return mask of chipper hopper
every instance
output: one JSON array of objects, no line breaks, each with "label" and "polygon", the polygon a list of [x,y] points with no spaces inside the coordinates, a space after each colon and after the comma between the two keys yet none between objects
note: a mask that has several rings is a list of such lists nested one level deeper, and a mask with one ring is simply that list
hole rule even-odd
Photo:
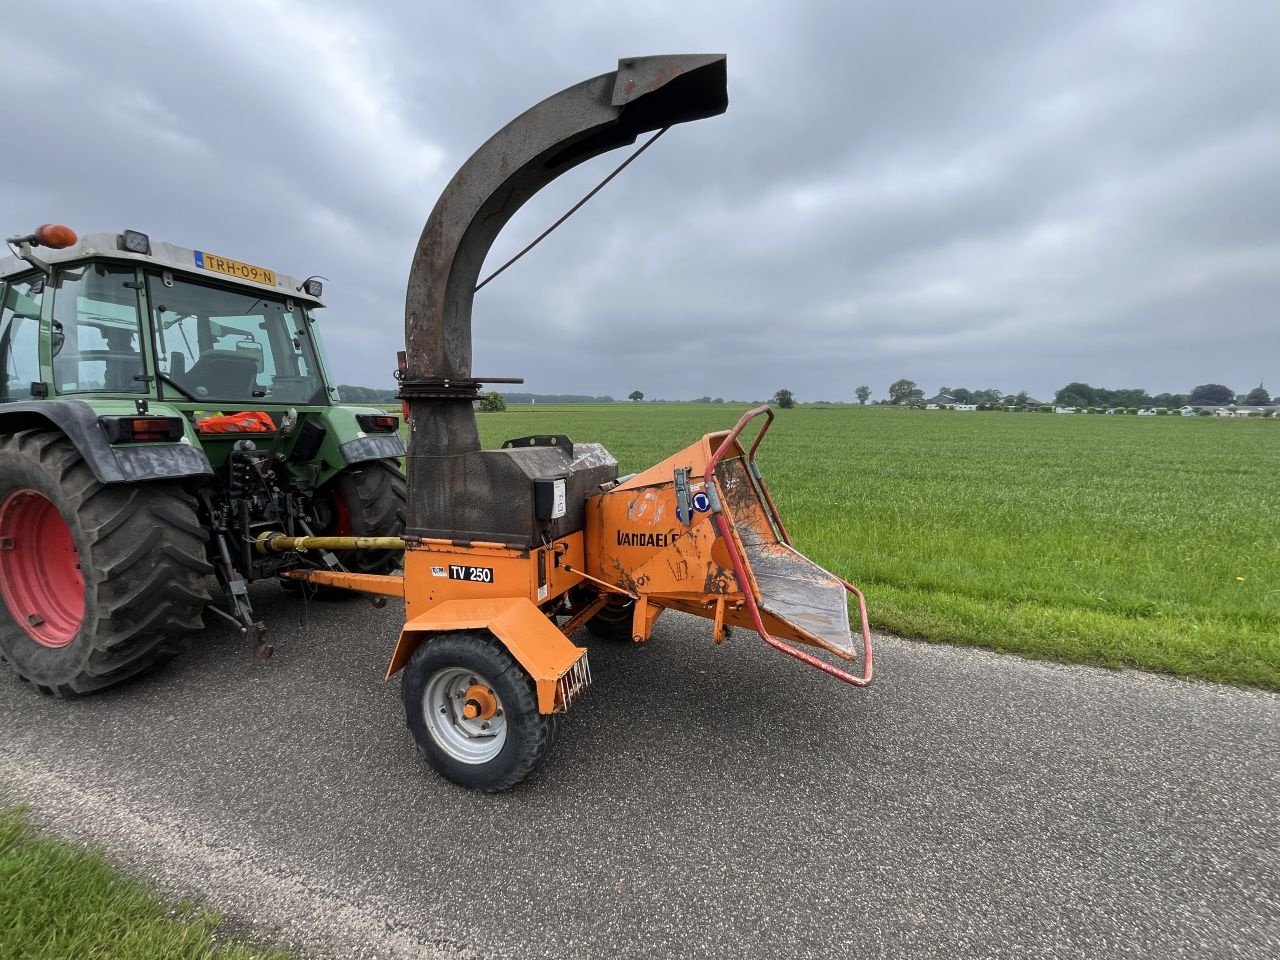
[{"label": "chipper hopper", "polygon": [[[619,478],[616,461],[602,446],[555,435],[512,439],[496,450],[481,450],[473,404],[483,382],[471,373],[471,308],[485,254],[505,222],[538,190],[580,162],[674,124],[718,115],[727,108],[725,57],[716,54],[623,59],[616,71],[575,85],[541,102],[498,132],[465,163],[442,194],[424,229],[409,277],[401,395],[409,406],[408,496],[403,577],[309,570],[288,574],[312,583],[404,597],[406,617],[387,675],[402,671],[406,719],[423,755],[443,776],[483,791],[508,788],[528,775],[550,751],[560,717],[592,681],[586,651],[570,639],[584,626],[594,635],[644,643],[667,608],[708,618],[717,643],[735,626],[754,630],[766,643],[853,685],[866,685],[873,673],[870,637],[861,593],[794,550],[756,463],[755,453],[775,415],[767,406],[751,410],[730,430],[709,435],[640,474]],[[258,541],[261,552],[321,548],[387,548],[388,543],[266,535]],[[857,600],[859,640],[850,641],[849,594]],[[862,662],[856,674],[817,655]],[[748,447],[743,432],[759,423]]]}]

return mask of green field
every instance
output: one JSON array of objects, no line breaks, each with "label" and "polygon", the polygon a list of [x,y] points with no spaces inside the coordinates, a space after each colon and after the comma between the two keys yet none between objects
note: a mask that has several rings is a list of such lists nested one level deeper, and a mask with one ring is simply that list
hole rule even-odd
[{"label": "green field", "polygon": [[[761,465],[797,547],[866,590],[873,625],[903,635],[979,646],[1064,661],[1135,667],[1214,680],[1280,689],[1280,422],[1170,417],[1152,418],[802,407],[782,412],[760,453]],[[557,432],[606,444],[626,472],[643,469],[709,431],[731,426],[743,408],[726,405],[638,405],[523,407],[478,416],[485,445],[527,434]]]}]

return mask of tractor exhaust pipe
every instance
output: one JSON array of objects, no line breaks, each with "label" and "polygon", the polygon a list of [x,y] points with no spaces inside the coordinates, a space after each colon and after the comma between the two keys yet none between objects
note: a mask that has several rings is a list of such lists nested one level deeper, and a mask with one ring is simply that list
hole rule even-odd
[{"label": "tractor exhaust pipe", "polygon": [[473,406],[481,382],[472,377],[472,303],[479,274],[490,247],[505,224],[533,195],[564,173],[588,159],[633,142],[642,134],[679,123],[721,115],[727,108],[726,57],[715,53],[622,59],[617,70],[574,85],[542,101],[506,125],[471,156],[444,189],[426,224],[413,258],[406,298],[406,364],[401,376],[400,397],[409,403],[410,429],[407,470],[410,491],[407,521],[409,533],[463,532],[468,526],[456,505],[478,486],[467,481],[468,467],[458,458],[481,449]]}]

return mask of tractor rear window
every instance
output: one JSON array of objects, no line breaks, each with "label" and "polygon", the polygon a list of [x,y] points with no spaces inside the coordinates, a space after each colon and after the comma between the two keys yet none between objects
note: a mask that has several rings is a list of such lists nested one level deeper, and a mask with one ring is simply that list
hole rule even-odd
[{"label": "tractor rear window", "polygon": [[326,394],[302,307],[291,302],[173,277],[168,284],[153,276],[149,278],[148,292],[155,319],[159,369],[163,390],[201,401],[325,404]]},{"label": "tractor rear window", "polygon": [[146,392],[148,388],[142,347],[135,270],[98,263],[90,263],[63,270],[58,274],[54,302],[51,346],[55,386],[59,393],[89,392],[128,393]]}]

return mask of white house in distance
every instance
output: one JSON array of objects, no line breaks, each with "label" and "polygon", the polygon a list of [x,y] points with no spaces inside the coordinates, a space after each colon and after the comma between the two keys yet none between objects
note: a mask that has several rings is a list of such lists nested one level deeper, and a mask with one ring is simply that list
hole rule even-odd
[{"label": "white house in distance", "polygon": [[1261,417],[1275,417],[1280,416],[1280,404],[1272,404],[1263,405],[1185,405],[1177,410],[1171,412],[1185,417],[1196,416],[1205,411],[1209,412],[1216,418],[1236,418],[1243,419],[1255,415]]},{"label": "white house in distance", "polygon": [[978,410],[978,404],[968,403],[962,403],[954,397],[940,392],[938,395],[925,401],[925,409],[949,409],[969,412]]}]

